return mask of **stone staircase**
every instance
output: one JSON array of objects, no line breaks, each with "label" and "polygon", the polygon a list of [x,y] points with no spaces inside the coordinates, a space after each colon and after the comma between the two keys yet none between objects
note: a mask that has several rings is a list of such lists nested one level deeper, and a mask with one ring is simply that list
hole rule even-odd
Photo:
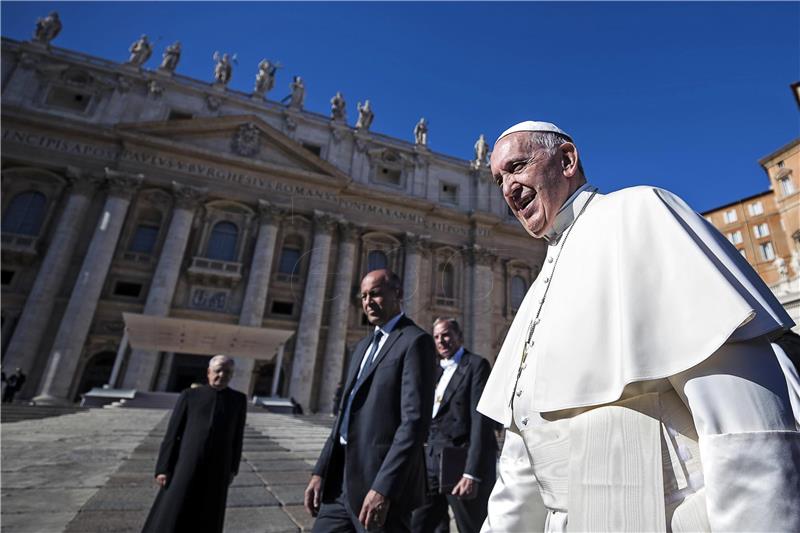
[{"label": "stone staircase", "polygon": [[27,420],[35,420],[77,413],[87,409],[75,406],[57,406],[31,405],[19,403],[13,404],[0,404],[0,422],[4,424],[17,422]]}]

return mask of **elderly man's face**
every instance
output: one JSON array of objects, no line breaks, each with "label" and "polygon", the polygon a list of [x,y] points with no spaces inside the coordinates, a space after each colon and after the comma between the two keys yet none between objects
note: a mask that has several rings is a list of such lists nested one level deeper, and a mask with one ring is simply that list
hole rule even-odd
[{"label": "elderly man's face", "polygon": [[208,382],[210,386],[216,389],[222,389],[228,386],[233,374],[233,364],[229,363],[215,363],[208,368],[207,373]]},{"label": "elderly man's face", "polygon": [[462,339],[450,322],[441,321],[436,323],[433,330],[433,335],[436,349],[441,359],[449,359],[457,352],[462,345]]},{"label": "elderly man's face", "polygon": [[558,148],[552,156],[544,149],[532,143],[530,132],[517,132],[504,137],[497,142],[491,156],[491,171],[497,182],[502,184],[502,192],[506,202],[515,216],[530,235],[539,238],[545,235],[552,225],[559,210],[571,193],[572,184],[570,179],[574,174],[576,162],[571,164],[563,148],[574,150],[574,146],[570,142]]}]

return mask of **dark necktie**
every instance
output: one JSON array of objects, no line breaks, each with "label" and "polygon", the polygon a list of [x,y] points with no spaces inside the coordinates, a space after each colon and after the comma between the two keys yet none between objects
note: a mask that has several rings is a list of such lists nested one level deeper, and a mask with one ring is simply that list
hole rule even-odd
[{"label": "dark necktie", "polygon": [[347,441],[349,422],[351,407],[355,392],[366,374],[373,361],[375,355],[380,344],[380,340],[383,334],[382,330],[378,330],[374,335],[366,360],[361,367],[356,380],[349,394],[346,407],[342,416],[342,420],[339,433],[340,437]]}]

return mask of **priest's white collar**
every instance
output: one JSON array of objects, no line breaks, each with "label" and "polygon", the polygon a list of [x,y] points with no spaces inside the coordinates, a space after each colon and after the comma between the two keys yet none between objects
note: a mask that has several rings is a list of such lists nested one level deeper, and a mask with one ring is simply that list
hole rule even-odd
[{"label": "priest's white collar", "polygon": [[440,359],[439,364],[441,368],[445,369],[451,366],[457,366],[460,362],[464,353],[464,348],[462,345],[454,355],[449,358],[445,359]]},{"label": "priest's white collar", "polygon": [[570,196],[563,205],[557,214],[555,221],[547,233],[542,237],[550,244],[557,244],[559,236],[572,224],[577,215],[583,208],[597,188],[586,182]]}]

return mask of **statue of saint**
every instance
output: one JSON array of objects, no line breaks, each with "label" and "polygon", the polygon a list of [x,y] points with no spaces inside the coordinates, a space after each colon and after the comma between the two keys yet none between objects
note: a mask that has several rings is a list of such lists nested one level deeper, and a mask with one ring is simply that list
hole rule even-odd
[{"label": "statue of saint", "polygon": [[181,43],[177,41],[171,45],[167,46],[163,53],[160,69],[170,72],[174,72],[179,62],[181,55]]},{"label": "statue of saint", "polygon": [[152,56],[152,45],[148,39],[147,35],[143,34],[140,38],[131,45],[129,49],[130,55],[128,62],[129,63],[135,66],[140,67]]},{"label": "statue of saint", "polygon": [[778,257],[772,262],[776,269],[780,278],[781,282],[784,282],[788,281],[789,275],[789,271],[785,261],[782,257]]},{"label": "statue of saint", "polygon": [[356,125],[356,129],[365,131],[369,129],[371,125],[374,118],[374,114],[372,110],[371,111],[370,101],[366,100],[362,106],[361,102],[358,102],[357,107],[358,113],[359,113]]},{"label": "statue of saint", "polygon": [[474,147],[475,158],[474,163],[475,168],[479,168],[486,164],[489,148],[489,146],[483,134],[481,134],[475,144]]},{"label": "statue of saint", "polygon": [[346,121],[346,105],[345,101],[341,92],[338,91],[330,101],[331,105],[331,119],[335,120]]},{"label": "statue of saint", "polygon": [[415,144],[419,146],[427,146],[428,128],[426,121],[423,116],[416,125],[414,129]]},{"label": "statue of saint", "polygon": [[258,66],[258,70],[255,83],[254,92],[263,95],[269,92],[274,87],[276,71],[281,66],[278,64],[273,64],[270,60],[262,59]]},{"label": "statue of saint", "polygon": [[62,28],[62,24],[57,12],[53,11],[46,17],[37,19],[33,41],[49,45],[50,42],[58,35]]},{"label": "statue of saint", "polygon": [[213,59],[216,63],[214,71],[214,76],[216,83],[226,86],[229,83],[232,76],[232,63],[236,61],[235,54],[232,58],[228,53],[221,54],[218,52],[214,52]]},{"label": "statue of saint", "polygon": [[299,76],[294,76],[290,86],[291,90],[291,94],[289,97],[289,107],[301,108],[303,107],[305,95],[305,87],[302,78]]}]

